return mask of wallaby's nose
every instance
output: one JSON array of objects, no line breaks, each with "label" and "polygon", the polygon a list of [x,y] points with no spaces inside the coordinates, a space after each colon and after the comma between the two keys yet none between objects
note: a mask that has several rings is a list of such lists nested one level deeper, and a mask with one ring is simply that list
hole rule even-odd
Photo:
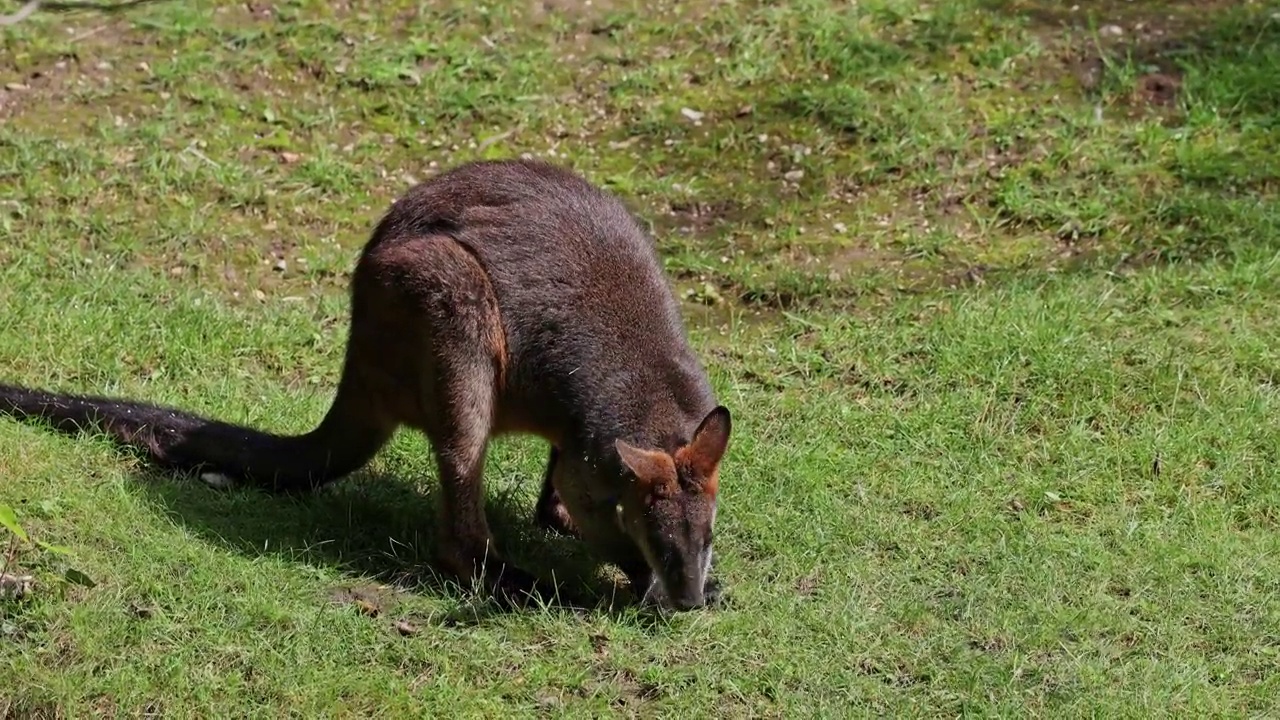
[{"label": "wallaby's nose", "polygon": [[705,605],[705,599],[703,593],[699,592],[693,592],[681,593],[672,599],[672,603],[677,610],[682,611],[687,611],[695,609]]}]

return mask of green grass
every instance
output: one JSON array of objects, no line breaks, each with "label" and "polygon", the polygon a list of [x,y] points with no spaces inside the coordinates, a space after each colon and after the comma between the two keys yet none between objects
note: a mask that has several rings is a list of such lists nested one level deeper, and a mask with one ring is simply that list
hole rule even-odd
[{"label": "green grass", "polygon": [[[731,604],[656,622],[626,607],[496,613],[470,593],[432,576],[434,470],[422,439],[404,433],[363,473],[306,501],[215,491],[155,473],[105,443],[0,421],[0,496],[35,538],[72,549],[67,559],[23,549],[15,564],[40,582],[24,601],[0,600],[0,717],[372,715],[908,716],[1265,716],[1280,713],[1280,485],[1276,481],[1280,401],[1280,4],[1273,2],[1043,2],[864,0],[858,3],[714,1],[660,4],[496,1],[485,3],[149,3],[116,13],[42,13],[0,34],[0,380],[144,398],[281,431],[310,428],[331,400],[347,326],[345,284],[355,253],[388,203],[414,181],[467,159],[532,154],[557,159],[621,194],[651,224],[687,306],[694,339],[735,422],[716,543]],[[493,449],[488,476],[493,521],[516,558],[541,571],[576,567],[582,550],[530,528],[544,448],[516,439]],[[364,593],[382,612],[363,615],[351,594]],[[85,573],[93,584],[59,582],[68,567]]]}]

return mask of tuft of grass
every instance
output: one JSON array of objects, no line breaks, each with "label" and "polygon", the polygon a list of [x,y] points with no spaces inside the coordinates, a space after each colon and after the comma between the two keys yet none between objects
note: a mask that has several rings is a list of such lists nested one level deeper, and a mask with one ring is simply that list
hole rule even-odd
[{"label": "tuft of grass", "polygon": [[[141,4],[117,13],[44,13],[0,30],[0,357],[6,382],[145,398],[283,432],[309,429],[330,401],[347,329],[346,279],[357,251],[388,202],[414,182],[470,158],[535,155],[563,162],[623,196],[652,227],[715,385],[736,416],[716,543],[731,602],[725,609],[654,620],[625,607],[500,613],[432,573],[435,474],[423,441],[407,432],[351,480],[304,500],[216,492],[156,473],[104,443],[0,421],[0,496],[33,538],[70,550],[87,584],[57,582],[63,566],[18,553],[37,581],[23,599],[0,599],[0,716],[497,714],[650,715],[1274,715],[1280,642],[1276,468],[1280,275],[1276,92],[1280,85],[1280,8],[1273,2],[1044,2],[1037,0],[632,3],[332,3],[284,2]],[[515,558],[539,570],[573,571],[583,550],[530,528],[544,447],[521,438],[496,445],[487,472],[492,520]]]}]

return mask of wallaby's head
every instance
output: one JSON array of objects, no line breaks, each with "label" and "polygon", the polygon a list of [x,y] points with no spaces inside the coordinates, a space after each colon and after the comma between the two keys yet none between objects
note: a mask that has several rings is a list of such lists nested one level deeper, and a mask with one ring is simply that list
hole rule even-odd
[{"label": "wallaby's head", "polygon": [[620,523],[641,551],[654,575],[650,587],[637,589],[647,599],[658,599],[678,609],[691,609],[705,604],[704,589],[712,557],[712,535],[716,515],[719,465],[728,445],[731,426],[730,413],[723,407],[716,407],[701,421],[690,442],[671,453],[661,450],[638,448],[620,439],[615,443],[624,469],[631,481],[619,500]]}]

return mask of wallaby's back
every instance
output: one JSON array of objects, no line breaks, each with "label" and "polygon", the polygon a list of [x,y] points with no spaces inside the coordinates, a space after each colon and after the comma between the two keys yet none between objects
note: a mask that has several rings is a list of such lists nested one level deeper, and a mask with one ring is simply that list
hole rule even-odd
[{"label": "wallaby's back", "polygon": [[[410,190],[391,210],[375,235],[380,239],[438,233],[452,237],[476,256],[489,278],[500,309],[510,364],[501,401],[513,424],[527,427],[568,421],[570,432],[607,431],[665,447],[693,432],[689,422],[700,419],[716,405],[701,366],[688,345],[679,312],[652,240],[619,200],[566,169],[536,161],[495,161],[464,165]],[[655,424],[653,418],[666,416],[667,422]]]}]

